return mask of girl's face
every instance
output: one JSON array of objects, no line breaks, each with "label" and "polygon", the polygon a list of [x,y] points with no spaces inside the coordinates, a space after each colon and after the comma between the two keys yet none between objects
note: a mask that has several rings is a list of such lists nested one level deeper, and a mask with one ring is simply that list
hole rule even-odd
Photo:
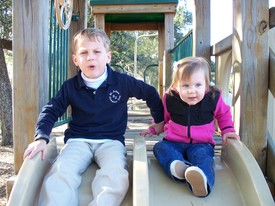
[{"label": "girl's face", "polygon": [[75,65],[78,66],[87,78],[97,78],[101,76],[104,72],[106,67],[106,64],[110,63],[111,59],[111,52],[106,50],[104,46],[103,40],[99,37],[92,39],[87,38],[89,37],[84,36],[79,39],[78,40],[75,46],[76,48],[72,58]]},{"label": "girl's face", "polygon": [[181,99],[185,102],[190,105],[194,105],[201,101],[202,100],[204,96],[206,91],[206,87],[205,74],[203,70],[199,69],[191,74],[189,78],[184,79],[178,82],[177,87],[178,88],[176,88],[179,93]]}]

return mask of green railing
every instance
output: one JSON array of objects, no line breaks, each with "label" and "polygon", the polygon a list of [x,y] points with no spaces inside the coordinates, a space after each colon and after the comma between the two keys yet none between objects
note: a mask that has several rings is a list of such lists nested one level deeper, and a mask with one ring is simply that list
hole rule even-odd
[{"label": "green railing", "polygon": [[110,65],[112,69],[121,73],[125,73],[125,71],[123,67],[119,65],[113,64],[111,65]]},{"label": "green railing", "polygon": [[173,61],[177,61],[185,57],[192,56],[193,48],[193,34],[192,29],[190,32],[186,34],[180,42],[172,49],[168,52],[172,53],[172,55]]},{"label": "green railing", "polygon": [[[62,30],[59,26],[55,15],[54,2],[55,1],[51,0],[50,7],[50,13],[49,36],[49,90],[49,98],[54,97],[64,81],[68,79],[68,60],[69,56],[68,51],[69,30]],[[58,122],[56,122],[55,126],[58,126],[68,122],[69,118],[67,112],[63,116],[59,118]]]},{"label": "green railing", "polygon": [[150,64],[152,65],[148,65],[145,69],[143,74],[144,82],[145,82],[153,86],[157,89],[158,89],[158,64]]}]

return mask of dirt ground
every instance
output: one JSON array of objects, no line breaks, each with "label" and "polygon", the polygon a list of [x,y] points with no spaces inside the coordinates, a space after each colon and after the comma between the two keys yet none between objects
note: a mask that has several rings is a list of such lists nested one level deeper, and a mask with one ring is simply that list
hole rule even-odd
[{"label": "dirt ground", "polygon": [[[6,183],[9,178],[10,177],[14,174],[13,161],[14,163],[13,154],[13,150],[12,146],[0,146],[0,206],[4,206],[7,204],[6,193]],[[0,140],[1,142],[1,138],[0,136]]]}]

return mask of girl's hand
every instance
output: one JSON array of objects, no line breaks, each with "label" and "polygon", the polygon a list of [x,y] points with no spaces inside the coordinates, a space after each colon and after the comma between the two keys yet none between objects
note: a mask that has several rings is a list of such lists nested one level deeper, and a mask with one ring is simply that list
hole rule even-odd
[{"label": "girl's hand", "polygon": [[225,144],[228,138],[233,139],[240,140],[240,139],[239,135],[233,132],[227,132],[229,133],[225,133],[222,137],[222,144]]},{"label": "girl's hand", "polygon": [[35,141],[30,144],[29,145],[27,149],[25,150],[23,158],[24,159],[28,158],[31,159],[39,152],[42,151],[42,160],[44,160],[45,159],[46,151],[47,144],[46,141],[41,139],[42,140],[39,140]]},{"label": "girl's hand", "polygon": [[164,131],[163,128],[164,126],[164,122],[162,122],[157,124],[155,123],[149,126],[149,128],[140,132],[140,135],[146,137],[144,136],[149,135],[149,137],[150,137],[154,135],[158,135]]},{"label": "girl's hand", "polygon": [[149,135],[149,137],[150,137],[157,134],[155,129],[153,127],[149,127],[149,128],[140,132],[140,135],[146,137],[144,136]]}]

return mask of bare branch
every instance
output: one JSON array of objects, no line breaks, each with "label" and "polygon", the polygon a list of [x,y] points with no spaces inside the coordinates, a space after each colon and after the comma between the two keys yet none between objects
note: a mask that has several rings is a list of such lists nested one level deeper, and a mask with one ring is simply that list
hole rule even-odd
[{"label": "bare branch", "polygon": [[12,50],[12,41],[11,40],[1,39],[0,40],[1,46],[3,49]]}]

